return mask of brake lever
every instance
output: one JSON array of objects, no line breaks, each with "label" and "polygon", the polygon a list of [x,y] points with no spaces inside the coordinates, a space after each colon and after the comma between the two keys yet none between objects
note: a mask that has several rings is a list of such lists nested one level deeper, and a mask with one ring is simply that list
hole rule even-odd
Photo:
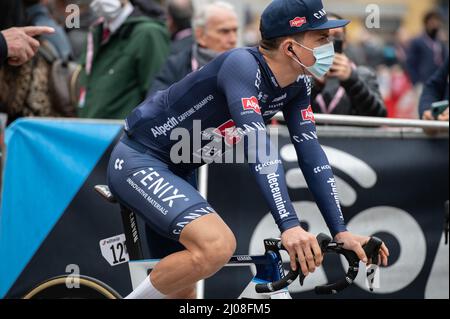
[{"label": "brake lever", "polygon": [[[327,253],[331,253],[342,254],[342,253],[344,249],[343,246],[345,245],[342,243],[333,242],[329,242],[327,246],[323,248],[321,247],[323,255],[324,255]],[[300,270],[299,277],[300,284],[302,287],[306,278],[306,277]]]}]

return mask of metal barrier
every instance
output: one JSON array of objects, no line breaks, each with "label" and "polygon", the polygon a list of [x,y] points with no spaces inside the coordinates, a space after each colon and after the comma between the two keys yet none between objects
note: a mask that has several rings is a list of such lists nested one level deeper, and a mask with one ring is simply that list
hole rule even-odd
[{"label": "metal barrier", "polygon": [[[315,119],[318,124],[338,125],[353,126],[376,127],[382,127],[380,126],[389,127],[413,128],[428,129],[437,129],[449,132],[449,122],[416,120],[410,119],[397,119],[373,117],[355,116],[320,114],[315,114]],[[274,118],[278,120],[284,120],[283,113],[278,113]]]}]

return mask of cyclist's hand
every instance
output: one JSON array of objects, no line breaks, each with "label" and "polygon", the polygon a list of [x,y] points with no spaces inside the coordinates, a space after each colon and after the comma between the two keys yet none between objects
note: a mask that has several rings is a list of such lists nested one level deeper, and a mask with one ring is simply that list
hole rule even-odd
[{"label": "cyclist's hand", "polygon": [[[344,244],[343,248],[345,249],[354,251],[360,259],[362,261],[367,264],[371,264],[371,260],[368,260],[366,255],[362,247],[370,241],[370,237],[365,236],[355,235],[349,232],[338,233],[335,237],[335,241]],[[388,264],[389,251],[385,244],[383,243],[379,252],[379,264],[381,264],[386,267]]]},{"label": "cyclist's hand", "polygon": [[323,258],[320,247],[315,236],[307,232],[298,226],[287,230],[282,235],[282,243],[287,250],[290,256],[292,270],[297,270],[296,261],[297,255],[301,268],[302,272],[306,277],[310,272],[314,272],[316,267],[318,267],[322,264]]},{"label": "cyclist's hand", "polygon": [[440,116],[439,114],[438,121],[449,121],[449,108],[447,108]]}]

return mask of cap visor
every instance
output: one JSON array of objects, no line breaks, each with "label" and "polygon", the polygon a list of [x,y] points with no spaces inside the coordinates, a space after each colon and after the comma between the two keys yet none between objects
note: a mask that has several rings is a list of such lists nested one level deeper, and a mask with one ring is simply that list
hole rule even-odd
[{"label": "cap visor", "polygon": [[307,29],[310,30],[323,30],[339,28],[344,27],[350,23],[352,21],[348,20],[330,20],[328,21],[315,27],[311,27]]}]

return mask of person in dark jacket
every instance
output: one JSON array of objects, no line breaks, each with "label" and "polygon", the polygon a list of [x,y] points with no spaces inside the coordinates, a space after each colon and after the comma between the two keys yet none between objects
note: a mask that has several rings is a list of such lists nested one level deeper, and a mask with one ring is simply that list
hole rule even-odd
[{"label": "person in dark jacket", "polygon": [[47,27],[22,27],[24,20],[24,16],[21,1],[16,1],[9,0],[0,2],[0,67],[7,62],[11,65],[18,66],[24,64],[36,54],[40,44],[38,40],[33,38],[45,33],[53,33],[54,29]]},{"label": "person in dark jacket", "polygon": [[130,1],[135,7],[135,11],[139,10],[142,14],[156,20],[165,21],[166,18],[164,9],[163,8],[159,3],[153,0],[130,0]]},{"label": "person in dark jacket", "polygon": [[[387,117],[387,112],[379,87],[376,75],[374,71],[368,67],[362,66],[357,66],[347,57],[345,53],[336,53],[335,60],[330,72],[326,75],[324,79],[315,79],[311,99],[313,111],[317,113],[366,116]],[[344,28],[330,30],[330,36],[335,39],[335,44],[339,42],[345,47],[346,30]],[[342,19],[338,15],[332,14],[327,15],[333,19]]]},{"label": "person in dark jacket", "polygon": [[[49,56],[57,57],[57,53],[49,42],[45,41],[40,42],[32,37],[40,34],[35,30],[54,31],[54,29],[47,27],[13,27],[23,25],[25,20],[24,8],[15,0],[3,0],[0,4],[0,9],[7,9],[4,11],[0,10],[0,30],[7,28],[3,33],[8,47],[8,62],[0,67],[0,112],[7,115],[7,125],[21,117],[58,117],[63,116],[57,106],[54,92],[48,76],[52,65],[48,59]],[[1,62],[5,62],[3,57]]]},{"label": "person in dark jacket", "polygon": [[437,12],[432,11],[432,12],[427,13],[424,19],[425,31],[423,34],[411,41],[407,54],[407,70],[413,85],[424,84],[444,62],[448,53],[446,46],[443,41],[440,40],[440,33],[443,27],[442,16]]},{"label": "person in dark jacket", "polygon": [[193,45],[195,41],[194,39],[191,22],[194,14],[194,8],[191,0],[168,0],[167,3],[168,20],[167,22],[169,30],[171,33],[172,42],[171,43],[171,55],[179,53],[188,49]]},{"label": "person in dark jacket", "polygon": [[48,1],[38,0],[22,0],[25,7],[26,18],[28,22],[32,25],[37,26],[47,26],[51,27],[57,31],[51,35],[46,35],[42,36],[42,40],[46,40],[50,42],[54,47],[57,51],[60,59],[67,61],[72,57],[72,49],[71,44],[67,35],[64,29],[53,19],[47,6]]},{"label": "person in dark jacket", "polygon": [[195,71],[208,63],[221,53],[234,48],[237,43],[237,36],[238,24],[237,15],[233,8],[230,4],[223,2],[214,2],[200,9],[194,20],[196,39],[196,43],[178,53],[171,55],[165,65],[155,79],[149,92],[149,96],[161,90],[166,89],[173,84],[181,80],[187,75],[193,71]]},{"label": "person in dark jacket", "polygon": [[[445,62],[434,74],[426,83],[420,100],[419,107],[419,113],[421,118],[425,120],[436,120],[433,116],[431,112],[431,105],[435,102],[449,100],[449,60],[448,56]],[[436,119],[442,121],[449,121],[449,109],[448,109]]]}]

